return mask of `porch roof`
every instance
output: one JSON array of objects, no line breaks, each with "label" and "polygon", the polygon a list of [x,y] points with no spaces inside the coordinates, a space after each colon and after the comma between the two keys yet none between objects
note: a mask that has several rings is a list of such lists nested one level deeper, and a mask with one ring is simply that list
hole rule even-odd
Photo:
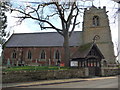
[{"label": "porch roof", "polygon": [[97,51],[103,60],[104,58],[104,56],[103,55],[96,44],[94,43],[89,43],[79,46],[78,50],[71,56],[72,59],[79,58],[87,58],[88,55],[92,48],[95,47]]}]

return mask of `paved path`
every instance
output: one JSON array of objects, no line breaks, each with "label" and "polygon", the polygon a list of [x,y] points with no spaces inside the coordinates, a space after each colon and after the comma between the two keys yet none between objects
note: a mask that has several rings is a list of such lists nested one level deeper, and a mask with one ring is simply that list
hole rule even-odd
[{"label": "paved path", "polygon": [[112,77],[100,77],[92,78],[88,78],[80,79],[82,78],[74,79],[67,79],[57,80],[53,80],[39,81],[35,82],[19,83],[3,84],[3,86],[4,88],[9,87],[25,88],[118,88],[118,77],[116,76]]}]

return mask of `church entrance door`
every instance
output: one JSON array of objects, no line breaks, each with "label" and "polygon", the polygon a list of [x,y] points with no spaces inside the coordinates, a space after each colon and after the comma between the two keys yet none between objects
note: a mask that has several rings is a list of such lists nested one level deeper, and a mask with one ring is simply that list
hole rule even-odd
[{"label": "church entrance door", "polygon": [[89,71],[89,75],[92,76],[100,76],[101,70],[100,65],[101,67],[100,62],[97,58],[90,58],[86,60],[88,61],[87,62]]}]

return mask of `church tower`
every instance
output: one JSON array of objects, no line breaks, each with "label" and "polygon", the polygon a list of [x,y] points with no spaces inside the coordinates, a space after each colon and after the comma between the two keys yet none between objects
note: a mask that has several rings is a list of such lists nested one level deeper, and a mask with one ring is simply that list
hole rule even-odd
[{"label": "church tower", "polygon": [[[101,51],[105,58],[106,59],[102,61],[105,61],[110,64],[113,63],[115,63],[114,50],[114,49],[111,36],[111,31],[110,29],[108,17],[106,13],[106,7],[100,8],[98,8],[94,6],[90,7],[92,8],[86,9],[85,8],[83,23],[83,38],[84,44],[88,43],[93,42],[93,39],[97,39],[95,41]],[[95,37],[97,38],[94,38]]]}]

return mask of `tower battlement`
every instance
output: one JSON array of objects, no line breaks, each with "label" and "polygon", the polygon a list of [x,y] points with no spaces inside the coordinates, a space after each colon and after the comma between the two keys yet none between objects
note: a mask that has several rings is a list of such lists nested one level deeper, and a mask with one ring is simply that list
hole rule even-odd
[{"label": "tower battlement", "polygon": [[100,10],[98,11],[102,10],[106,11],[106,6],[103,6],[103,8],[99,7],[98,7],[93,6],[89,8],[85,8],[85,11],[89,11],[87,12],[94,10]]}]

